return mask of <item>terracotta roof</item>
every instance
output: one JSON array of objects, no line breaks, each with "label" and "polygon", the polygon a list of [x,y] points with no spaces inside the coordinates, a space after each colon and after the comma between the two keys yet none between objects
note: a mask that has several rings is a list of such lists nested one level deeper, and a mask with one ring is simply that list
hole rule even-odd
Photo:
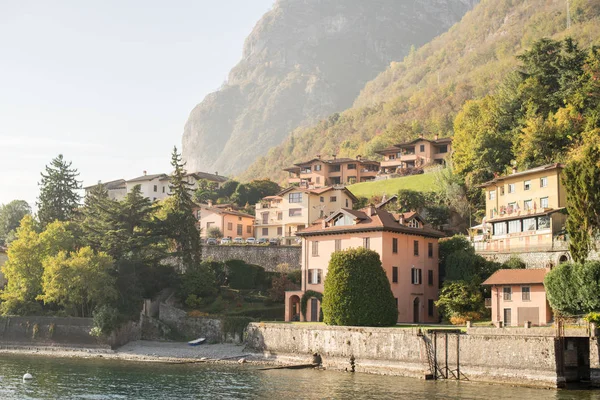
[{"label": "terracotta roof", "polygon": [[521,284],[543,284],[545,275],[548,273],[548,269],[502,269],[497,271],[485,281],[484,280],[483,285],[498,285]]},{"label": "terracotta roof", "polygon": [[555,163],[553,164],[549,164],[538,167],[515,173],[498,177],[490,181],[481,184],[478,186],[482,188],[493,185],[504,180],[516,177],[525,176],[530,174],[557,169],[563,169],[565,164],[559,163]]},{"label": "terracotta roof", "polygon": [[329,191],[334,190],[338,190],[343,191],[354,201],[359,200],[345,187],[339,187],[331,186],[309,189],[311,188],[306,188],[295,186],[290,186],[277,193],[276,197],[280,197],[289,192],[295,190],[301,191],[304,193],[312,194],[316,195],[320,195]]},{"label": "terracotta roof", "polygon": [[[298,167],[310,164],[316,161],[320,161],[326,164],[342,164],[349,163],[353,162],[361,164],[372,164],[374,163],[379,164],[379,162],[377,161],[361,158],[362,159],[351,158],[347,158],[325,159],[314,158],[308,161],[293,164]],[[284,170],[291,170],[295,167],[291,167]]]},{"label": "terracotta roof", "polygon": [[216,207],[210,207],[204,204],[199,206],[199,208],[202,208],[206,210],[211,211],[217,214],[223,214],[236,216],[255,219],[255,216],[245,213],[229,209],[224,209]]},{"label": "terracotta roof", "polygon": [[326,223],[341,213],[350,214],[357,220],[355,224],[351,225],[323,227],[321,223],[310,226],[297,233],[298,236],[311,236],[344,233],[372,231],[387,231],[410,234],[429,237],[440,238],[446,236],[441,232],[429,227],[415,228],[400,224],[394,215],[382,209],[377,209],[373,207],[367,207],[360,210],[340,209],[327,218]]},{"label": "terracotta roof", "polygon": [[411,141],[398,144],[394,145],[396,147],[403,147],[414,144],[420,141],[425,141],[429,142],[433,144],[442,144],[451,143],[453,139],[450,137],[435,139],[430,139],[422,137],[417,138]]},{"label": "terracotta roof", "polygon": [[378,151],[375,151],[375,153],[383,155],[390,152],[398,152],[400,149],[398,147],[394,146],[389,146],[391,147],[388,147]]}]

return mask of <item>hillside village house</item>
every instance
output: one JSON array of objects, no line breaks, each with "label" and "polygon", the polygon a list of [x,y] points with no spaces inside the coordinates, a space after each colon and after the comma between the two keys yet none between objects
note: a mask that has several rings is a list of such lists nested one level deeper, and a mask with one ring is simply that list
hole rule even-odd
[{"label": "hillside village house", "polygon": [[315,188],[336,185],[347,185],[374,180],[380,167],[379,162],[365,159],[358,155],[356,159],[346,158],[337,158],[334,154],[332,159],[324,159],[319,155],[314,159],[296,164],[292,167],[284,169],[289,175],[288,183],[291,185],[299,184],[301,186]]},{"label": "hillside village house", "polygon": [[[121,179],[104,183],[100,182],[96,185],[85,187],[86,194],[93,188],[99,185],[104,185],[108,192],[109,198],[118,201],[122,200],[126,197],[127,193],[131,192],[136,185],[140,186],[142,195],[154,201],[158,201],[167,198],[170,193],[169,187],[170,185],[170,175],[162,173],[148,175],[145,170],[143,175],[129,180]],[[211,174],[203,172],[186,173],[186,181],[191,184],[190,189],[195,190],[198,186],[198,181],[203,180],[208,180],[215,189],[220,188],[222,184],[228,180],[228,178],[217,174]]]},{"label": "hillside village house", "polygon": [[505,269],[497,271],[482,284],[491,286],[491,309],[493,322],[502,322],[504,326],[523,326],[526,321],[534,325],[547,325],[553,318],[552,312],[546,297],[546,293],[543,282],[549,269]]},{"label": "hillside village house", "polygon": [[[421,217],[417,213],[395,214],[370,206],[358,211],[343,208],[298,233],[302,238],[302,285],[300,291],[287,291],[285,303],[285,321],[303,320],[300,310],[300,302],[305,292],[310,291],[323,292],[329,262],[333,252],[350,248],[364,247],[375,251],[380,254],[382,262],[398,307],[398,322],[413,323],[438,323],[438,312],[433,303],[438,299],[439,278],[438,267],[438,239],[445,235],[425,225]],[[310,298],[307,304],[306,321],[319,321],[320,301],[316,298]]]},{"label": "hillside village house", "polygon": [[340,208],[352,208],[356,198],[350,191],[342,187],[325,187],[313,189],[292,186],[282,191],[276,195],[263,198],[255,207],[256,213],[255,222],[256,238],[282,238],[285,244],[296,244],[296,233],[318,219],[329,215]]},{"label": "hillside village house", "polygon": [[254,216],[236,210],[230,205],[214,205],[210,203],[200,205],[194,209],[194,214],[198,220],[197,225],[200,229],[200,235],[203,239],[207,238],[208,232],[210,228],[215,227],[219,228],[224,237],[241,237],[245,239],[254,236]]},{"label": "hillside village house", "polygon": [[380,174],[395,174],[401,169],[412,169],[421,167],[431,164],[443,164],[447,156],[451,154],[452,146],[452,138],[444,138],[438,139],[437,134],[433,140],[431,140],[421,137],[412,141],[395,145],[377,152],[385,158],[380,164]]},{"label": "hillside village house", "polygon": [[512,174],[498,177],[481,185],[485,192],[486,202],[486,216],[482,224],[471,228],[471,236],[476,250],[480,252],[541,251],[557,249],[566,249],[566,243],[564,239],[564,227],[566,220],[566,200],[565,189],[561,181],[562,164],[551,164],[519,172],[514,169]]}]

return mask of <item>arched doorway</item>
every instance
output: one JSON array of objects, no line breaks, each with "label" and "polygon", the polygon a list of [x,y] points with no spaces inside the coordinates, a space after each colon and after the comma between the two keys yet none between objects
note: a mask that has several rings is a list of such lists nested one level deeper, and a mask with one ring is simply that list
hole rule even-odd
[{"label": "arched doorway", "polygon": [[420,307],[420,301],[418,297],[414,299],[413,304],[413,323],[419,323],[420,321],[419,315]]},{"label": "arched doorway", "polygon": [[559,260],[559,264],[561,264],[567,262],[568,262],[569,258],[566,254],[564,254],[560,256]]},{"label": "arched doorway", "polygon": [[294,295],[289,298],[289,314],[290,321],[300,321],[300,300],[299,296],[295,295]]}]

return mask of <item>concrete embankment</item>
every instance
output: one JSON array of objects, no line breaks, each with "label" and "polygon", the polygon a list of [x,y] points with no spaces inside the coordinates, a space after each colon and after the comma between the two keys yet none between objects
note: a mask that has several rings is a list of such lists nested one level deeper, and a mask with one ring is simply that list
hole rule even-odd
[{"label": "concrete embankment", "polygon": [[[268,359],[284,363],[309,362],[315,352],[322,357],[323,366],[330,369],[387,374],[424,378],[435,373],[452,377],[458,375],[465,380],[554,388],[561,385],[565,378],[565,370],[577,376],[578,353],[585,353],[582,342],[588,347],[588,374],[594,380],[600,367],[598,357],[598,339],[589,339],[585,330],[569,333],[573,338],[573,345],[557,340],[551,328],[528,329],[514,328],[498,329],[474,328],[460,334],[452,333],[447,335],[442,331],[414,328],[399,328],[335,327],[322,325],[251,323],[247,331],[247,348],[263,353]],[[565,361],[561,372],[560,357]],[[575,361],[573,366],[573,348]],[[562,345],[566,350],[561,352]]]}]

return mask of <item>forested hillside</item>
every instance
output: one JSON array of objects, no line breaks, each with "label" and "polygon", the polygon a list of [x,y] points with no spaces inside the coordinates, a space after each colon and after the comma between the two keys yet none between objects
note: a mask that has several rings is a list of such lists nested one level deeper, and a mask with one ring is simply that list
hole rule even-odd
[{"label": "forested hillside", "polygon": [[447,32],[416,51],[411,52],[402,62],[394,63],[374,80],[367,84],[351,108],[341,113],[334,114],[310,128],[296,130],[285,143],[270,150],[268,155],[255,162],[240,178],[246,180],[267,176],[280,180],[285,179],[283,168],[297,161],[319,154],[336,154],[340,156],[354,156],[359,154],[371,158],[377,158],[376,150],[413,137],[419,134],[444,136],[453,135],[454,118],[469,99],[478,99],[495,92],[520,63],[517,56],[529,49],[538,40],[545,37],[560,40],[570,36],[582,47],[600,43],[600,0],[571,0],[571,27],[567,29],[567,10],[564,0],[484,0]]}]

